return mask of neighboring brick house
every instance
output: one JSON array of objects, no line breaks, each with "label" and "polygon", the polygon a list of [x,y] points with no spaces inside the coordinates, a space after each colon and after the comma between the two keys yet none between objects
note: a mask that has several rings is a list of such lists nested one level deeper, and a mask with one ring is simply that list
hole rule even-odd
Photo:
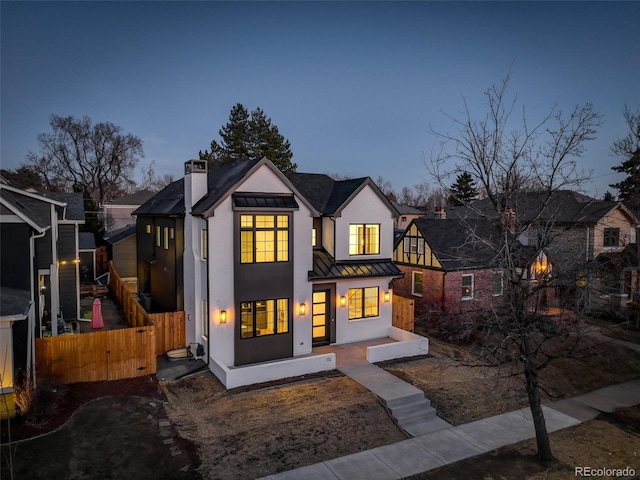
[{"label": "neighboring brick house", "polygon": [[395,244],[393,261],[405,275],[393,281],[394,294],[414,299],[416,319],[431,314],[454,316],[464,314],[471,315],[481,313],[502,304],[504,283],[503,272],[496,259],[496,249],[489,245],[497,243],[500,230],[494,222],[486,219],[447,219],[423,217],[413,220]]},{"label": "neighboring brick house", "polygon": [[562,190],[551,193],[523,192],[512,198],[507,204],[501,220],[488,199],[478,200],[467,206],[449,209],[446,214],[451,217],[470,218],[487,218],[496,221],[510,221],[520,234],[518,238],[523,246],[535,249],[541,237],[549,243],[545,251],[552,269],[556,305],[589,310],[601,304],[624,306],[632,292],[637,292],[639,267],[632,254],[636,249],[636,232],[638,220],[631,210],[619,202],[597,200],[575,192]]},{"label": "neighboring brick house", "polygon": [[406,205],[401,205],[394,201],[391,202],[398,212],[398,216],[394,220],[394,228],[397,230],[404,231],[412,220],[422,217],[427,213],[424,210],[413,207]]}]

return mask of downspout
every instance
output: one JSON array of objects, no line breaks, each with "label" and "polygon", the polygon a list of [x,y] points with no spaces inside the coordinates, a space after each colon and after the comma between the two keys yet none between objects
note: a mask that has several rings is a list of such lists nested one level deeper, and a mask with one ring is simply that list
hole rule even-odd
[{"label": "downspout", "polygon": [[35,305],[35,297],[34,293],[35,281],[34,271],[35,267],[34,263],[35,253],[35,240],[42,238],[46,235],[46,230],[41,233],[31,235],[30,240],[30,286],[31,304],[28,319],[28,343],[29,347],[27,353],[27,366],[29,369],[29,374],[32,377],[34,389],[36,386],[35,355],[35,308],[32,307]]},{"label": "downspout", "polygon": [[209,272],[209,261],[211,254],[210,244],[209,225],[209,221],[205,218],[206,227],[207,235],[207,247],[206,270],[206,286],[207,306],[208,310],[207,315],[208,329],[209,331],[207,337],[207,347],[206,364],[209,365],[209,360],[211,357],[211,337],[214,330],[211,326],[211,319],[210,314],[212,305],[210,303],[210,293],[209,289],[210,285]]},{"label": "downspout", "polygon": [[50,271],[51,293],[50,291],[51,303],[51,332],[54,337],[58,335],[58,330],[57,326],[58,322],[58,316],[60,312],[59,283],[58,272],[59,264],[58,266],[57,243],[58,239],[57,214],[54,205],[51,205],[51,237],[52,261]]}]

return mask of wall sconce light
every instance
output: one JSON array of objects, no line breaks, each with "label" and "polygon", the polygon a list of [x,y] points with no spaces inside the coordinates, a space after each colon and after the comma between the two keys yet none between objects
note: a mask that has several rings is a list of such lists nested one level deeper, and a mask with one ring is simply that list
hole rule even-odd
[{"label": "wall sconce light", "polygon": [[389,291],[388,291],[384,293],[384,302],[390,302],[391,298],[391,295]]},{"label": "wall sconce light", "polygon": [[341,296],[339,300],[340,304],[341,307],[345,307],[347,303],[347,300],[345,295]]},{"label": "wall sconce light", "polygon": [[301,303],[299,306],[299,314],[301,315],[305,315],[306,313],[306,305],[305,303]]},{"label": "wall sconce light", "polygon": [[227,314],[226,310],[222,310],[220,311],[219,320],[221,324],[225,324],[227,320]]}]

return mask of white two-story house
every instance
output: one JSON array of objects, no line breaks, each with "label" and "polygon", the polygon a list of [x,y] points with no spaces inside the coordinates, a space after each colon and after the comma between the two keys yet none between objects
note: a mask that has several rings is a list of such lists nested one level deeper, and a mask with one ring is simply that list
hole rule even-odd
[{"label": "white two-story house", "polygon": [[398,213],[370,178],[336,181],[325,175],[290,173],[284,174],[266,159],[208,165],[205,161],[193,160],[185,163],[184,192],[184,309],[187,315],[187,339],[193,351],[199,351],[211,370],[228,388],[335,368],[335,355],[314,354],[314,347],[387,337],[392,324],[391,280],[403,274],[392,264],[394,216]]}]

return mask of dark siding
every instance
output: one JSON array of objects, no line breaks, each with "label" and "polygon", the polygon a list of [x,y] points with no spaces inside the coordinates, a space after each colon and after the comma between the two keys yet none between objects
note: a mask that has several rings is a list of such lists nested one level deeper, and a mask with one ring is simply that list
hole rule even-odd
[{"label": "dark siding", "polygon": [[58,244],[58,257],[59,271],[58,271],[60,304],[65,319],[71,319],[78,318],[77,303],[78,288],[77,281],[77,274],[78,264],[76,261],[77,257],[76,238],[76,225],[59,225]]},{"label": "dark siding", "polygon": [[14,385],[19,382],[25,372],[26,374],[27,366],[28,332],[28,321],[26,318],[25,320],[15,321],[12,326],[13,347],[14,365]]},{"label": "dark siding", "polygon": [[82,283],[87,282],[93,282],[94,280],[95,253],[92,249],[91,251],[85,251],[79,252],[80,262],[80,280]]},{"label": "dark siding", "polygon": [[0,277],[3,286],[24,290],[30,290],[30,244],[29,240],[31,231],[27,224],[18,224],[0,223],[0,240],[1,244],[0,263]]},{"label": "dark siding", "polygon": [[153,308],[160,311],[177,311],[177,274],[176,253],[175,248],[176,242],[175,234],[173,239],[169,239],[168,248],[164,249],[164,228],[175,228],[175,222],[173,218],[156,218],[153,234],[154,241],[156,236],[155,231],[155,227],[160,227],[161,233],[161,246],[154,245],[156,262],[150,266],[150,290]]},{"label": "dark siding", "polygon": [[52,233],[50,228],[43,238],[36,239],[35,243],[36,259],[36,267],[39,269],[49,269],[51,265],[53,260],[52,249]]},{"label": "dark siding", "polygon": [[234,232],[234,271],[234,294],[237,312],[240,312],[240,303],[244,302],[283,298],[289,299],[289,317],[290,327],[288,333],[252,338],[240,339],[240,321],[236,322],[234,353],[234,365],[241,365],[291,357],[293,353],[293,327],[292,316],[294,307],[293,296],[293,274],[294,270],[293,259],[293,215],[289,217],[289,262],[261,263],[241,264],[239,248],[239,215],[236,214]]},{"label": "dark siding", "polygon": [[[142,217],[138,216],[136,224],[137,263],[137,269],[138,285],[140,293],[150,293],[150,262],[154,254],[154,222],[152,217]],[[146,233],[146,226],[151,225],[151,233]]]}]

